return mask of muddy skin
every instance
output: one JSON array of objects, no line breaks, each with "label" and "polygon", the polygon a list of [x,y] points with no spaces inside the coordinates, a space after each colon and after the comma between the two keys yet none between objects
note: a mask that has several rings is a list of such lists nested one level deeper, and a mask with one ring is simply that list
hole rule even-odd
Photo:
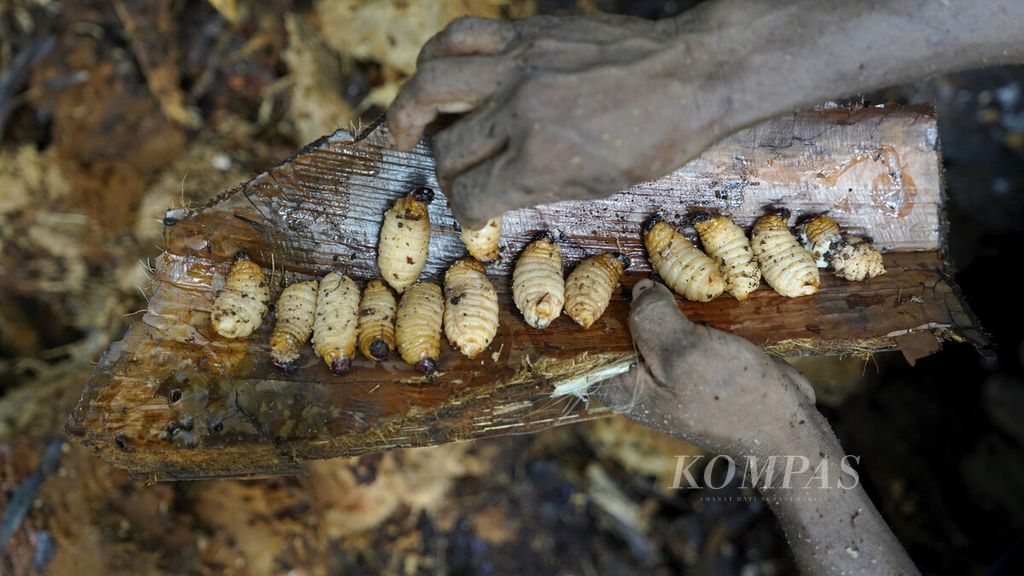
[{"label": "muddy skin", "polygon": [[725,135],[779,114],[935,74],[983,66],[1024,62],[1019,23],[1024,20],[1024,4],[1018,0],[977,0],[970,2],[942,2],[935,0],[710,0],[674,19],[657,22],[618,16],[533,17],[511,22],[467,17],[456,20],[427,43],[421,51],[416,74],[402,88],[386,116],[396,146],[410,150],[437,115],[468,113],[432,138],[439,180],[457,219],[467,228],[478,229],[491,217],[513,209],[561,200],[605,197],[639,182],[659,178],[688,162]]},{"label": "muddy skin", "polygon": [[[707,449],[710,453],[730,455],[740,464],[745,456],[755,456],[763,463],[769,456],[802,455],[811,463],[808,472],[793,475],[792,488],[761,491],[783,526],[801,571],[808,574],[915,574],[914,566],[859,484],[849,489],[836,487],[835,480],[840,477],[844,452],[826,420],[816,411],[812,386],[791,366],[766,355],[755,345],[737,336],[690,322],[679,309],[668,287],[643,279],[634,286],[629,329],[644,361],[631,372],[602,384],[597,392],[604,402],[637,421]],[[811,476],[823,461],[832,484],[822,489]]]}]

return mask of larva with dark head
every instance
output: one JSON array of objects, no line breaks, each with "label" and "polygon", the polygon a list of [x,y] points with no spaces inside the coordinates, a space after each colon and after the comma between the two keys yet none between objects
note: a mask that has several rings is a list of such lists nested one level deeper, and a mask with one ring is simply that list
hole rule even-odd
[{"label": "larva with dark head", "polygon": [[470,255],[481,262],[489,262],[497,259],[499,255],[499,243],[502,227],[502,216],[490,219],[480,230],[462,229],[461,237]]},{"label": "larva with dark head", "polygon": [[355,282],[347,276],[339,272],[331,272],[320,280],[317,298],[312,342],[314,350],[325,362],[335,374],[342,375],[348,372],[354,357],[357,338],[358,312],[360,297],[359,289]]},{"label": "larva with dark head", "polygon": [[763,216],[755,223],[751,238],[751,246],[765,280],[779,295],[793,298],[818,293],[820,284],[819,273],[812,254],[803,248],[790,230],[788,224],[789,210],[780,209]]},{"label": "larva with dark head", "polygon": [[366,358],[374,360],[386,360],[395,346],[395,320],[397,308],[397,301],[392,292],[382,280],[372,280],[367,285],[363,293],[359,308],[358,335],[359,349]]},{"label": "larva with dark head", "polygon": [[428,188],[418,188],[396,201],[385,213],[379,237],[377,263],[383,279],[400,294],[409,286],[416,282],[426,263],[430,236],[430,223],[428,207],[435,194]]},{"label": "larva with dark head", "polygon": [[276,323],[270,339],[270,352],[273,364],[289,374],[296,370],[301,348],[310,338],[313,330],[317,299],[318,284],[315,280],[294,283],[286,287],[279,296],[276,307]]},{"label": "larva with dark head", "polygon": [[473,358],[489,346],[497,332],[499,320],[499,311],[497,293],[485,273],[485,265],[472,258],[464,258],[454,263],[445,274],[444,285],[444,330],[451,346],[469,358]]},{"label": "larva with dark head", "polygon": [[693,216],[691,220],[708,255],[718,262],[719,269],[724,277],[726,291],[738,301],[743,301],[760,286],[761,272],[756,262],[749,242],[743,230],[729,216],[701,213]]},{"label": "larva with dark head", "polygon": [[440,354],[440,344],[443,316],[444,301],[440,287],[431,282],[421,282],[412,285],[404,292],[398,306],[396,328],[396,339],[398,350],[403,360],[425,374],[433,373],[437,368],[437,361]]},{"label": "larva with dark head", "polygon": [[626,269],[631,265],[631,261],[623,254],[617,252],[592,256],[579,263],[566,279],[566,296],[565,311],[574,321],[585,329],[590,327],[603,314],[610,302],[611,296],[618,285]]},{"label": "larva with dark head", "polygon": [[835,220],[823,214],[813,216],[799,224],[800,240],[806,249],[811,252],[816,261],[817,267],[824,268],[828,266],[826,256],[830,251],[833,244],[839,242],[842,237],[840,228]]},{"label": "larva with dark head", "polygon": [[835,220],[826,215],[818,215],[801,224],[801,240],[807,249],[811,250],[817,260],[818,267],[829,267],[837,277],[852,281],[862,281],[885,273],[884,263],[880,252],[868,241],[860,237],[844,235]]},{"label": "larva with dark head", "polygon": [[535,328],[544,329],[561,314],[564,302],[565,285],[562,270],[562,261],[559,246],[546,235],[533,241],[524,248],[517,261],[513,274],[513,300],[528,325]]},{"label": "larva with dark head", "polygon": [[653,268],[675,292],[692,301],[707,302],[719,296],[725,290],[725,281],[716,263],[675,228],[662,220],[660,216],[654,216],[645,224],[644,241]]},{"label": "larva with dark head", "polygon": [[210,316],[212,328],[220,335],[227,338],[247,338],[259,327],[268,308],[269,296],[269,287],[262,269],[243,252],[239,252],[225,280],[225,285],[216,298]]}]

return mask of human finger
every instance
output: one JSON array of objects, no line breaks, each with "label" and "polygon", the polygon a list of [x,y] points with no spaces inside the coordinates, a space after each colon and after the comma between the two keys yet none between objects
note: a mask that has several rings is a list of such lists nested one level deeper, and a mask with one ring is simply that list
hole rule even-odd
[{"label": "human finger", "polygon": [[672,293],[666,286],[648,279],[640,280],[633,288],[630,317],[629,321],[631,336],[652,375],[661,382],[668,382],[679,375],[672,374],[671,365],[684,353],[689,345],[695,326],[680,310]]},{"label": "human finger", "polygon": [[388,110],[387,124],[397,147],[403,150],[411,149],[421,137],[426,126],[442,113],[460,113],[473,109],[493,93],[503,78],[507,68],[499,58],[480,56],[468,56],[426,62],[410,80],[405,83]]},{"label": "human finger", "polygon": [[502,151],[508,143],[508,138],[504,130],[500,129],[496,121],[486,108],[482,108],[461,119],[434,136],[432,142],[436,164],[436,172],[443,187],[449,185],[457,176],[478,165]]},{"label": "human finger", "polygon": [[464,228],[478,229],[485,225],[487,220],[517,206],[509,204],[509,199],[516,196],[516,192],[506,175],[510,158],[507,148],[505,151],[456,176],[446,192],[453,215]]},{"label": "human finger", "polygon": [[475,54],[496,54],[502,52],[515,35],[514,25],[510,22],[469,16],[464,16],[453,21],[443,30],[427,41],[421,49],[417,61],[418,65],[436,59]]}]

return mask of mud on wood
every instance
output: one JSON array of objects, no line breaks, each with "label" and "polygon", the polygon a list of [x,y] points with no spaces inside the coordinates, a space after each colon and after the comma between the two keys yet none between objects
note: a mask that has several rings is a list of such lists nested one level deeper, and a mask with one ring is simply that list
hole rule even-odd
[{"label": "mud on wood", "polygon": [[[587,255],[612,249],[626,253],[634,262],[624,282],[626,287],[651,274],[642,246],[639,224],[656,210],[672,219],[695,207],[721,209],[746,226],[769,204],[789,206],[795,213],[829,211],[844,227],[873,237],[885,253],[887,274],[864,283],[846,283],[824,273],[821,293],[800,299],[784,299],[763,286],[742,304],[726,296],[705,304],[679,302],[688,317],[746,337],[775,354],[865,354],[897,347],[897,338],[916,331],[933,331],[940,337],[984,341],[945,270],[941,252],[941,184],[936,122],[927,110],[916,108],[824,109],[790,115],[732,136],[671,175],[599,201],[563,203],[506,214],[501,259],[487,270],[500,295],[500,330],[489,350],[471,361],[445,347],[437,377],[425,378],[397,360],[375,364],[359,358],[347,376],[333,376],[307,345],[295,374],[286,375],[271,367],[267,345],[274,315],[270,312],[253,338],[231,342],[209,329],[209,310],[237,251],[243,250],[270,275],[274,300],[285,284],[340,270],[363,282],[376,277],[375,247],[383,210],[415,185],[438,189],[429,148],[424,142],[409,152],[394,151],[384,128],[375,125],[359,136],[340,130],[202,208],[169,210],[166,220],[166,253],[158,259],[149,310],[104,356],[68,424],[68,432],[132,473],[156,479],[262,475],[297,472],[298,461],[530,431],[607,414],[608,410],[573,397],[551,398],[555,386],[626,371],[637,360],[628,331],[628,290],[618,289],[605,315],[586,332],[563,315],[544,332],[527,327],[511,302],[509,279],[516,254],[540,230],[560,232],[566,271]],[[424,277],[439,281],[448,265],[466,253],[444,198],[440,193],[430,208],[433,235]]]}]

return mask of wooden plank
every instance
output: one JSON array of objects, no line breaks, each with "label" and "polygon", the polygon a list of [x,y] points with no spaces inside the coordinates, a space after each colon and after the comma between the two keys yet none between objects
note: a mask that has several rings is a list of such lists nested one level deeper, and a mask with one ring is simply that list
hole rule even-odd
[{"label": "wooden plank", "polygon": [[[540,230],[561,230],[567,268],[590,252],[617,249],[634,258],[625,285],[651,274],[640,242],[639,223],[659,208],[670,215],[693,206],[718,206],[748,224],[768,203],[785,204],[798,212],[828,210],[845,226],[872,234],[886,250],[887,275],[856,285],[825,275],[820,295],[786,300],[763,286],[742,304],[725,296],[705,305],[679,301],[690,318],[745,336],[778,355],[863,353],[896,348],[896,338],[923,329],[945,338],[983,339],[946,274],[939,250],[941,237],[939,159],[934,118],[922,109],[875,108],[805,112],[788,116],[731,137],[670,176],[601,201],[564,203],[507,214],[502,259],[488,269],[501,298],[501,329],[488,352],[472,361],[445,349],[436,378],[425,378],[398,362],[372,363],[357,359],[350,375],[335,377],[306,349],[298,372],[287,376],[270,367],[267,350],[272,313],[255,336],[240,343],[220,338],[209,329],[209,309],[237,250],[245,250],[271,274],[274,298],[283,284],[340,269],[363,281],[377,276],[374,256],[380,216],[389,203],[415,185],[435,186],[432,158],[425,143],[407,153],[392,150],[385,130],[378,127],[356,139],[341,130],[199,210],[168,212],[165,254],[158,259],[149,310],[104,357],[69,421],[68,431],[116,464],[144,477],[173,478],[259,475],[294,472],[299,461],[529,431],[603,415],[606,409],[551,395],[557,385],[623,372],[636,360],[627,327],[628,303],[621,290],[597,325],[584,332],[564,316],[543,332],[526,327],[511,302],[508,281],[514,258],[525,242]],[[431,207],[432,237],[426,277],[439,279],[447,265],[465,253],[445,201],[440,195]]]}]

